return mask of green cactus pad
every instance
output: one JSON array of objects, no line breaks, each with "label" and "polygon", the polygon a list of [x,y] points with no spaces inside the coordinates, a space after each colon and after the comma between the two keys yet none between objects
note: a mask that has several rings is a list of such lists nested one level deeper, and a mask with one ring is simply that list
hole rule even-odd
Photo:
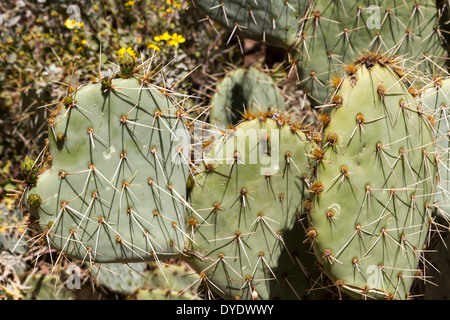
[{"label": "green cactus pad", "polygon": [[39,196],[41,202],[39,206],[31,206],[30,211],[33,217],[38,220],[43,239],[48,241],[51,246],[74,258],[100,262],[129,262],[174,257],[180,255],[184,245],[186,183],[189,172],[188,166],[183,160],[181,148],[186,142],[188,133],[181,115],[169,97],[154,86],[145,84],[132,77],[125,79],[114,79],[106,89],[100,82],[80,87],[72,96],[73,104],[62,107],[49,122],[49,147],[52,158],[51,167],[41,173],[35,188],[28,190],[33,200]]},{"label": "green cactus pad", "polygon": [[200,293],[201,280],[200,276],[191,269],[183,262],[177,262],[179,263],[156,265],[156,262],[144,275],[146,280],[133,297],[139,300],[201,300]]},{"label": "green cactus pad", "polygon": [[430,116],[434,124],[434,136],[436,140],[436,157],[438,165],[438,170],[437,177],[438,183],[435,200],[435,215],[443,222],[450,224],[450,181],[449,150],[450,146],[449,139],[450,126],[449,123],[450,93],[450,78],[443,79],[437,76],[432,83],[422,88],[421,93],[417,98],[418,102],[422,107],[424,112]]},{"label": "green cactus pad", "polygon": [[200,275],[206,288],[228,299],[299,299],[315,297],[320,292],[311,289],[319,276],[318,268],[313,268],[314,258],[309,251],[310,243],[303,243],[307,238],[305,229],[298,220],[304,209],[303,194],[308,187],[310,169],[307,155],[312,151],[313,143],[309,141],[299,127],[276,114],[269,116],[262,114],[254,120],[241,122],[231,134],[216,141],[215,145],[205,154],[205,161],[195,177],[196,183],[192,190],[190,197],[192,205],[205,221],[201,221],[193,214],[188,222],[187,231],[191,236],[190,264]]},{"label": "green cactus pad", "polygon": [[[443,38],[443,33],[436,28],[439,24],[439,19],[435,1],[429,0],[422,1],[408,0],[384,0],[375,2],[367,0],[351,1],[347,0],[337,1],[316,0],[308,14],[297,49],[298,68],[301,75],[301,82],[317,104],[323,104],[332,93],[328,85],[330,75],[341,75],[345,65],[353,61],[366,50],[384,52],[404,57],[407,65],[412,66],[419,62],[425,62],[420,64],[420,70],[427,72],[432,72],[435,66],[431,61],[442,63],[439,59],[444,55]],[[431,60],[426,61],[424,56]]]},{"label": "green cactus pad", "polygon": [[113,292],[126,295],[130,295],[141,288],[146,279],[144,274],[147,264],[146,262],[138,262],[136,263],[129,263],[125,264],[117,263],[109,263],[98,265],[92,265],[93,270],[92,270],[97,282],[101,285],[104,286]]},{"label": "green cactus pad", "polygon": [[282,111],[285,111],[284,98],[281,91],[276,85],[273,79],[267,74],[255,68],[239,68],[231,72],[217,85],[216,92],[212,100],[212,107],[210,115],[211,121],[222,127],[237,124],[242,118],[245,113],[255,113],[269,110],[275,108]]},{"label": "green cactus pad", "polygon": [[61,280],[55,275],[34,274],[29,277],[26,282],[23,298],[23,300],[47,300],[45,301],[54,300],[77,300],[78,296],[77,295],[79,290],[69,290]]},{"label": "green cactus pad", "polygon": [[174,263],[144,262],[122,264],[118,263],[105,263],[98,266],[93,265],[93,272],[99,284],[107,288],[111,291],[125,296],[130,299],[146,300],[171,299],[187,299],[187,297],[194,299],[200,299],[197,292],[201,283],[199,276],[183,262]]},{"label": "green cactus pad", "polygon": [[448,37],[448,7],[440,3],[437,8],[435,1],[396,0],[392,1],[382,0],[375,3],[368,0],[352,1],[348,0],[334,1],[319,0],[307,1],[248,1],[244,2],[235,0],[222,1],[216,0],[195,0],[196,5],[212,20],[227,28],[232,34],[268,43],[294,52],[291,62],[296,63],[302,87],[306,91],[314,104],[324,104],[333,93],[327,83],[331,75],[342,74],[342,68],[366,50],[384,52],[404,57],[407,65],[413,66],[420,62],[420,70],[430,74],[435,67],[434,63],[442,64]]},{"label": "green cactus pad", "polygon": [[325,273],[333,280],[338,287],[358,298],[384,298],[405,299],[413,282],[427,237],[435,184],[435,166],[432,131],[427,119],[395,72],[395,62],[380,55],[366,54],[354,64],[354,73],[344,77],[336,93],[340,102],[331,112],[331,120],[325,129],[323,146],[324,156],[317,167],[316,186],[313,196],[314,208],[309,215],[311,224],[317,235],[314,241],[314,247],[317,257],[323,265]]},{"label": "green cactus pad", "polygon": [[301,24],[300,22],[309,1],[303,0],[273,1],[245,1],[245,4],[240,0],[195,0],[195,5],[203,11],[208,18],[218,23],[232,32],[232,35],[236,35],[248,38],[275,46],[286,48],[294,44],[297,39]]}]

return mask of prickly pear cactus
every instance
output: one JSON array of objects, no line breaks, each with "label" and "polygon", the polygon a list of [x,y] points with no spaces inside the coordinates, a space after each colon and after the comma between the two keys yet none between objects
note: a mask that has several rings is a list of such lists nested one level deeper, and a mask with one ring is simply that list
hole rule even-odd
[{"label": "prickly pear cactus", "polygon": [[145,262],[140,262],[136,263],[129,263],[125,264],[117,263],[109,263],[98,265],[93,265],[92,270],[96,280],[99,284],[107,288],[112,292],[127,295],[131,295],[140,288],[141,288],[145,281],[144,273],[147,265]]},{"label": "prickly pear cactus", "polygon": [[317,163],[315,181],[311,193],[314,208],[310,213],[310,228],[315,232],[314,250],[326,273],[340,289],[358,298],[386,298],[403,299],[407,298],[427,237],[435,184],[435,165],[432,130],[426,117],[395,71],[397,67],[394,60],[381,55],[371,53],[361,57],[353,64],[347,67],[347,72],[336,89],[334,109],[330,111],[330,120],[323,133],[323,156]]},{"label": "prickly pear cactus", "polygon": [[300,83],[307,92],[314,104],[324,104],[332,93],[329,89],[328,82],[330,75],[339,75],[345,65],[352,61],[365,50],[384,52],[404,57],[411,67],[419,63],[421,70],[429,73],[433,72],[434,62],[440,64],[446,62],[442,58],[448,45],[446,40],[448,31],[448,7],[443,1],[387,0],[374,2],[369,0],[352,1],[348,0],[334,1],[321,0],[299,1],[248,1],[244,2],[233,0],[224,1],[212,0],[195,0],[196,5],[205,12],[206,16],[231,31],[231,35],[236,35],[268,43],[294,52],[292,62],[296,62]]},{"label": "prickly pear cactus", "polygon": [[211,291],[227,299],[299,299],[314,297],[315,290],[308,296],[309,291],[319,276],[317,268],[313,268],[314,258],[308,252],[310,243],[302,243],[307,239],[306,230],[298,220],[301,214],[305,209],[302,195],[308,187],[310,171],[307,154],[311,153],[313,144],[309,141],[297,124],[291,123],[280,114],[261,114],[253,120],[241,122],[232,133],[219,140],[205,154],[204,163],[197,171],[195,178],[196,182],[191,192],[190,198],[193,207],[202,219],[192,214],[187,223],[187,232],[190,236],[189,263],[200,275],[204,285]]},{"label": "prickly pear cactus", "polygon": [[154,265],[149,271],[144,274],[146,280],[141,288],[130,298],[134,298],[138,300],[201,300],[199,295],[202,291],[200,287],[201,283],[199,275],[182,262],[169,264],[164,264],[160,266]]},{"label": "prickly pear cactus", "polygon": [[307,0],[283,1],[252,1],[230,0],[221,1],[217,0],[195,0],[194,4],[204,12],[208,18],[218,23],[231,31],[232,35],[236,35],[270,44],[271,45],[281,47],[289,47],[294,44],[297,39],[301,24],[299,23],[308,4]]},{"label": "prickly pear cactus", "polygon": [[222,127],[229,125],[235,125],[242,119],[245,113],[256,113],[269,110],[267,109],[275,108],[282,111],[285,110],[284,99],[281,91],[277,86],[271,76],[255,68],[239,68],[232,71],[217,85],[215,94],[211,102],[212,106],[210,117],[212,122],[217,124]]},{"label": "prickly pear cactus", "polygon": [[110,291],[121,295],[130,299],[144,300],[177,299],[192,299],[199,300],[198,293],[200,285],[200,277],[183,262],[173,263],[144,262],[123,264],[115,263],[106,263],[99,266],[93,266],[93,272],[99,284],[105,287]]},{"label": "prickly pear cactus", "polygon": [[77,290],[69,290],[57,275],[32,274],[28,277],[25,282],[25,287],[27,288],[24,292],[22,299],[25,300],[77,300]]},{"label": "prickly pear cactus", "polygon": [[185,145],[188,134],[183,118],[183,112],[171,99],[169,90],[162,92],[138,74],[128,75],[133,68],[129,55],[120,61],[124,78],[105,78],[98,82],[80,86],[64,100],[62,106],[52,113],[49,123],[49,148],[51,160],[44,171],[40,174],[36,185],[28,191],[27,200],[32,216],[36,219],[43,238],[52,247],[67,255],[81,260],[101,262],[129,262],[174,257],[180,254],[184,246],[186,183],[189,169],[181,147]]},{"label": "prickly pear cactus", "polygon": [[[298,68],[302,78],[301,82],[318,104],[325,103],[327,97],[333,93],[329,90],[328,81],[331,75],[340,75],[344,66],[352,61],[365,50],[387,52],[412,60],[410,66],[422,61],[420,67],[423,71],[432,72],[434,66],[431,61],[438,61],[444,55],[443,34],[439,28],[439,17],[435,2],[430,0],[422,1],[409,0],[381,1],[376,2],[367,0],[351,1],[346,0],[338,1],[315,0],[305,19],[305,23],[298,46]],[[425,56],[431,60],[425,62]]]},{"label": "prickly pear cactus", "polygon": [[450,128],[449,124],[450,92],[450,78],[443,79],[435,76],[432,82],[420,90],[420,94],[417,98],[418,102],[422,107],[424,112],[428,113],[434,124],[434,136],[436,143],[436,158],[438,166],[437,177],[438,182],[434,204],[436,216],[443,222],[450,223],[450,181],[449,156],[449,136]]}]

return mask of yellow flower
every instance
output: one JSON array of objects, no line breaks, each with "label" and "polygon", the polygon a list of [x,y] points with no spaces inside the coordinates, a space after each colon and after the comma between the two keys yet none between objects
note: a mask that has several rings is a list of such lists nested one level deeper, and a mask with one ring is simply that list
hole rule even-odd
[{"label": "yellow flower", "polygon": [[123,56],[125,52],[125,51],[129,53],[128,54],[134,58],[136,58],[136,54],[132,48],[130,47],[129,46],[126,50],[123,46],[119,51],[119,56],[122,57],[123,57]]},{"label": "yellow flower", "polygon": [[134,5],[135,1],[131,0],[130,0],[123,5],[127,6],[131,6],[130,7]]},{"label": "yellow flower", "polygon": [[81,52],[87,41],[84,39],[80,42],[80,45],[77,49],[77,51]]},{"label": "yellow flower", "polygon": [[75,27],[75,23],[76,23],[75,19],[71,20],[67,19],[64,24],[68,29],[73,29]]},{"label": "yellow flower", "polygon": [[85,25],[84,24],[83,22],[78,22],[74,19],[71,20],[67,19],[64,23],[64,24],[68,29],[81,28]]},{"label": "yellow flower", "polygon": [[[181,7],[181,2],[178,2],[174,0],[166,0],[166,4],[175,8],[176,9],[180,9]],[[171,9],[167,9],[166,12],[173,12],[173,10]],[[168,11],[169,10],[171,11]]]},{"label": "yellow flower", "polygon": [[164,33],[164,34],[157,36],[154,37],[154,40],[158,42],[162,41],[166,41],[168,42],[170,46],[179,46],[177,45],[186,41],[186,39],[181,35],[177,35],[179,34],[175,33],[171,35],[167,32]]},{"label": "yellow flower", "polygon": [[169,5],[175,6],[174,7],[179,9],[181,6],[181,2],[177,2],[174,0],[166,0],[166,3]]},{"label": "yellow flower", "polygon": [[184,43],[186,39],[181,35],[179,35],[176,33],[175,32],[172,36],[172,38],[169,42],[169,45],[174,46],[176,46],[181,43]]},{"label": "yellow flower", "polygon": [[152,49],[156,51],[160,51],[160,48],[154,44],[149,44],[146,46],[150,49]]},{"label": "yellow flower", "polygon": [[159,36],[155,36],[154,39],[156,41],[167,41],[171,40],[172,37],[170,36],[168,32],[165,32],[165,33]]}]

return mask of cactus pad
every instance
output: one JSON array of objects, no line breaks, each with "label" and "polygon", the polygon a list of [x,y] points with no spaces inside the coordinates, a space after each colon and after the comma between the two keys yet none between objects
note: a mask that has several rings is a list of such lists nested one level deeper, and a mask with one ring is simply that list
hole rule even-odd
[{"label": "cactus pad", "polygon": [[435,77],[432,83],[422,88],[421,93],[417,98],[423,109],[423,111],[427,113],[434,124],[434,137],[436,141],[436,145],[435,149],[438,166],[437,180],[438,182],[435,200],[435,214],[442,222],[450,223],[450,181],[449,156],[449,136],[450,128],[448,116],[450,104],[450,78],[443,79],[439,77]]},{"label": "cactus pad", "polygon": [[239,68],[229,73],[217,86],[215,95],[212,100],[212,107],[210,115],[211,121],[223,127],[227,125],[236,125],[245,113],[256,113],[266,111],[271,108],[275,108],[282,111],[285,110],[284,102],[284,98],[281,91],[276,85],[273,79],[267,74],[255,68]]},{"label": "cactus pad", "polygon": [[204,164],[199,170],[190,197],[192,205],[205,221],[199,221],[194,215],[188,222],[187,232],[191,235],[191,265],[201,276],[205,285],[211,290],[228,299],[301,299],[314,296],[315,290],[309,297],[308,294],[318,276],[317,269],[313,269],[314,259],[307,253],[310,243],[302,243],[307,239],[306,230],[298,220],[304,209],[303,194],[308,187],[310,169],[307,154],[311,152],[313,144],[295,124],[291,123],[278,114],[267,115],[262,114],[254,120],[241,122],[231,134],[216,142],[212,149],[206,152]]},{"label": "cactus pad", "polygon": [[269,1],[245,1],[245,5],[241,0],[195,0],[195,4],[211,19],[231,31],[232,35],[236,35],[248,38],[275,46],[282,47],[288,47],[294,44],[301,26],[300,21],[307,5],[307,0]]},{"label": "cactus pad", "polygon": [[317,257],[323,265],[326,274],[335,282],[338,287],[359,298],[386,298],[405,299],[413,282],[427,237],[435,184],[435,166],[432,132],[429,122],[395,71],[395,61],[380,55],[368,54],[358,59],[349,69],[353,72],[343,77],[335,95],[339,102],[330,113],[331,119],[324,131],[323,151],[325,155],[317,167],[316,183],[320,185],[319,192],[312,193],[315,206],[310,214],[311,226],[316,232],[314,247]]},{"label": "cactus pad", "polygon": [[[329,76],[342,74],[345,64],[350,63],[366,50],[384,52],[404,57],[408,66],[425,61],[419,66],[422,71],[432,72],[435,67],[431,61],[440,62],[439,58],[444,55],[443,34],[439,29],[439,16],[434,1],[417,1],[413,0],[379,1],[375,2],[366,0],[354,1],[336,1],[316,0],[305,19],[305,23],[298,46],[298,65],[302,78],[301,82],[318,104],[323,103],[332,93],[328,85]],[[431,60],[426,61],[425,57]]]},{"label": "cactus pad", "polygon": [[170,258],[179,255],[184,246],[185,188],[189,168],[182,158],[181,146],[189,136],[179,109],[175,106],[168,94],[164,94],[157,88],[133,77],[122,79],[107,79],[78,88],[53,115],[49,122],[49,132],[51,163],[39,177],[35,187],[29,190],[28,200],[32,216],[38,220],[42,236],[49,245],[74,258],[100,262],[127,262],[158,259],[157,256]]}]

